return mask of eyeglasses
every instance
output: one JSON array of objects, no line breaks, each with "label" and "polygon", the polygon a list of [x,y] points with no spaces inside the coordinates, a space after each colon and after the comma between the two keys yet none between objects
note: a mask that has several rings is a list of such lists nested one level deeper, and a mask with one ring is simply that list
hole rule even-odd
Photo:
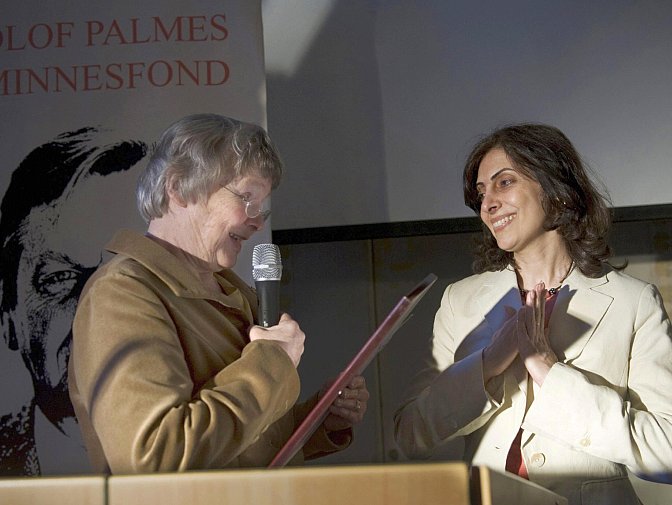
[{"label": "eyeglasses", "polygon": [[225,186],[222,187],[240,199],[245,203],[245,212],[248,217],[252,219],[256,218],[260,216],[265,222],[271,214],[271,210],[267,208],[262,208],[267,206],[269,202],[265,201],[259,203],[250,201],[248,196],[239,193]]}]

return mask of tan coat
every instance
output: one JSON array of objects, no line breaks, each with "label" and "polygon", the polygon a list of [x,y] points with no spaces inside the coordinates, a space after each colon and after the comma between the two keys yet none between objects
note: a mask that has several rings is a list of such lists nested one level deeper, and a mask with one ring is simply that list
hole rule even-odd
[{"label": "tan coat", "polygon": [[465,437],[465,460],[504,472],[508,449],[522,424],[522,451],[531,480],[568,497],[571,504],[623,504],[638,503],[625,472],[627,467],[635,473],[652,475],[672,472],[672,329],[658,290],[653,286],[613,270],[598,279],[587,278],[575,270],[560,291],[549,323],[550,341],[561,362],[554,365],[540,389],[529,380],[519,357],[503,375],[488,383],[487,392],[483,382],[481,351],[490,341],[493,334],[521,304],[514,271],[507,270],[473,276],[447,287],[435,319],[433,347],[434,363],[417,377],[407,400],[395,416],[396,440],[403,452],[413,458],[428,458],[441,444],[457,437]]},{"label": "tan coat", "polygon": [[[289,357],[275,342],[260,340],[250,343],[246,333],[256,314],[256,297],[251,289],[231,271],[224,271],[216,276],[224,292],[219,296],[206,291],[176,257],[150,239],[131,231],[121,231],[107,247],[116,255],[90,278],[81,296],[73,326],[73,346],[69,375],[70,392],[94,472],[137,473],[267,465],[315,400],[294,408],[299,392],[299,376]],[[338,450],[321,428],[308,442],[296,461]]]}]

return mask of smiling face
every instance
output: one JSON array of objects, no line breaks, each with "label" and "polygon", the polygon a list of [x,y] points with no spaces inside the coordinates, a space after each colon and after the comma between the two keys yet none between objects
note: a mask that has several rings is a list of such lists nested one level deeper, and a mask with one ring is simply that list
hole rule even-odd
[{"label": "smiling face", "polygon": [[[245,203],[241,198],[222,186],[204,202],[188,203],[180,208],[176,207],[179,227],[173,244],[204,263],[206,268],[212,272],[234,266],[244,241],[264,227],[264,216],[247,217]],[[267,179],[256,176],[247,176],[233,181],[227,187],[252,202],[263,202],[271,193],[271,182]]]},{"label": "smiling face", "polygon": [[480,217],[497,241],[498,247],[508,252],[519,253],[538,246],[543,247],[560,240],[556,232],[546,231],[543,227],[545,212],[542,206],[542,189],[539,183],[524,175],[516,169],[504,150],[499,147],[488,152],[483,158],[479,166],[476,186],[481,199]]}]

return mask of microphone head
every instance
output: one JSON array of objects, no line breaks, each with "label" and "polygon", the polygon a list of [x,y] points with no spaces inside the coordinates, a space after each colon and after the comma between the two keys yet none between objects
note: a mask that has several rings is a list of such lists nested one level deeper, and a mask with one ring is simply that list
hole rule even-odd
[{"label": "microphone head", "polygon": [[278,246],[274,244],[259,244],[254,246],[252,259],[253,271],[253,277],[254,281],[280,281],[282,274],[282,265],[280,252]]}]

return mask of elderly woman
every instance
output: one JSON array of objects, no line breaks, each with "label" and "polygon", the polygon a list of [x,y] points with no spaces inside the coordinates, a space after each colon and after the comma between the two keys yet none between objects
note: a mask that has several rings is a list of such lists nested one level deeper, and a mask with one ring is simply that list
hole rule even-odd
[{"label": "elderly woman", "polygon": [[[267,328],[256,326],[257,302],[254,291],[231,271],[244,242],[265,225],[268,196],[281,180],[282,164],[269,138],[262,128],[210,113],[184,117],[163,132],[136,190],[140,212],[150,225],[144,235],[126,230],[120,231],[106,247],[116,255],[93,274],[83,290],[73,325],[73,346],[69,376],[70,393],[94,471],[104,473],[134,473],[267,465],[316,401],[317,395],[304,404],[294,405],[299,393],[299,378],[296,369],[304,348],[304,335],[296,321],[284,313],[277,325]],[[369,395],[362,377],[356,377],[332,407],[330,414],[297,456],[294,462],[340,450],[351,442],[351,425],[361,421]]]},{"label": "elderly woman", "polygon": [[657,287],[629,276],[606,262],[611,254],[606,239],[610,221],[606,200],[591,182],[573,145],[557,128],[527,123],[497,130],[474,147],[464,170],[464,202],[481,216],[484,230],[475,269],[477,274],[447,287],[434,322],[433,365],[419,375],[409,397],[395,415],[396,441],[407,456],[426,459],[452,438],[463,437],[466,462],[515,473],[567,497],[570,504],[638,504],[625,469],[651,476],[672,471],[672,329]]}]

